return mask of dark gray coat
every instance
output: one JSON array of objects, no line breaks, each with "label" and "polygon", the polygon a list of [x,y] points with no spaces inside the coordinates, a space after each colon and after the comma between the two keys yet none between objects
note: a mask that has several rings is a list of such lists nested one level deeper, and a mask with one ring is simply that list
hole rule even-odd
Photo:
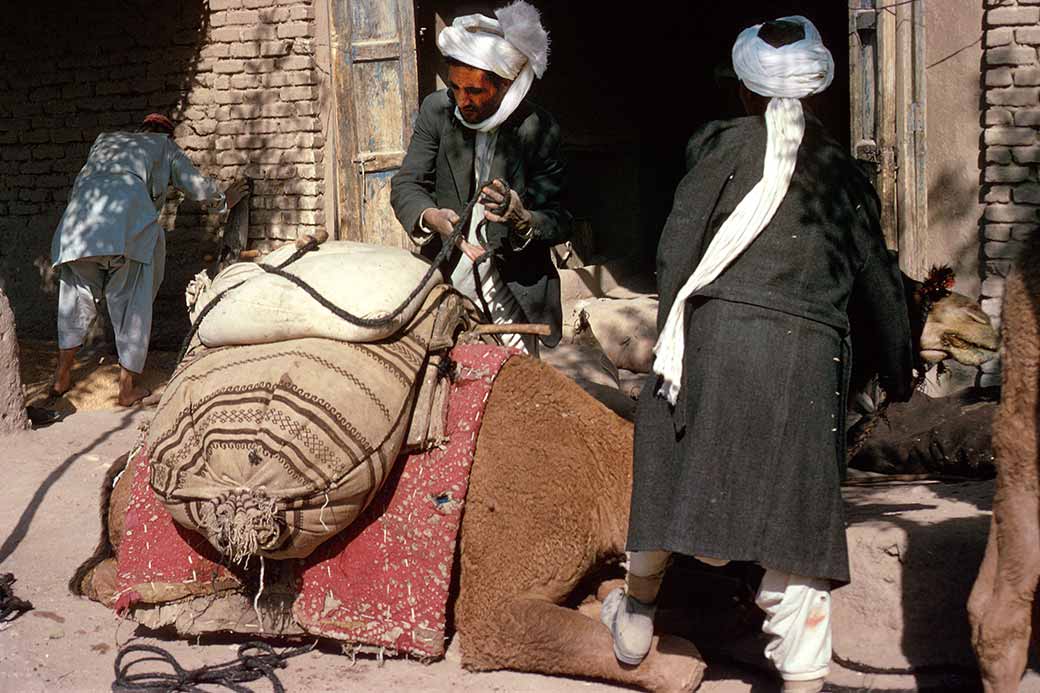
[{"label": "dark gray coat", "polygon": [[[845,470],[845,405],[850,361],[850,302],[864,321],[851,329],[869,331],[888,357],[881,365],[881,382],[895,399],[908,399],[911,376],[910,333],[899,271],[886,250],[879,225],[877,195],[842,147],[827,137],[817,121],[809,117],[790,189],[775,215],[753,244],[712,283],[690,298],[686,310],[686,338],[682,390],[675,408],[655,394],[657,384],[651,380],[641,394],[636,421],[632,507],[628,544],[630,550],[666,549],[689,555],[751,561],[788,573],[845,582],[849,579],[843,503],[839,486]],[[767,132],[761,116],[708,124],[692,138],[688,148],[689,171],[680,184],[658,248],[659,331],[676,296],[724,220],[761,177]]]},{"label": "dark gray coat", "polygon": [[[518,193],[525,207],[532,212],[533,239],[524,248],[509,228],[501,224],[488,223],[486,233],[491,260],[530,322],[550,324],[553,334],[540,340],[549,348],[559,343],[562,323],[559,276],[551,261],[550,247],[571,237],[571,217],[559,204],[564,176],[564,165],[560,157],[561,129],[549,113],[524,101],[499,128],[491,179],[500,178]],[[429,95],[422,103],[412,138],[401,168],[391,181],[391,203],[398,219],[410,235],[414,236],[422,211],[431,207],[452,209],[461,214],[475,193],[474,168],[475,132],[459,123],[453,113],[455,105],[446,90]],[[421,254],[432,260],[441,249],[441,239],[436,237],[422,247]],[[448,275],[462,256],[457,248],[443,268]]]}]

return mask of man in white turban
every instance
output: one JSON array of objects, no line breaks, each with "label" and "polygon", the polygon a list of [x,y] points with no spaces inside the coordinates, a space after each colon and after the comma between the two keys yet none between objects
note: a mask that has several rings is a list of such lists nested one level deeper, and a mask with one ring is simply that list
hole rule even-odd
[{"label": "man in white turban", "polygon": [[[405,159],[392,181],[391,202],[397,217],[425,257],[434,258],[473,196],[484,182],[471,217],[465,221],[467,232],[443,268],[456,288],[476,302],[494,323],[529,322],[550,324],[551,334],[540,341],[550,348],[560,340],[562,316],[558,275],[550,259],[550,248],[570,236],[571,218],[559,203],[565,170],[560,157],[560,129],[552,116],[525,99],[535,79],[544,75],[548,60],[548,38],[535,8],[521,0],[496,11],[494,19],[478,14],[459,17],[438,36],[438,47],[448,63],[448,89],[431,94],[423,101]],[[505,341],[531,353],[537,353],[537,340],[514,334]]]},{"label": "man in white turban", "polygon": [[681,182],[658,248],[659,318],[653,377],[641,393],[636,421],[626,588],[613,592],[604,603],[601,619],[613,630],[615,655],[623,662],[638,665],[652,644],[654,603],[671,554],[675,551],[714,566],[731,561],[755,562],[766,569],[755,600],[767,616],[762,630],[771,637],[764,653],[782,675],[785,691],[821,691],[831,655],[830,588],[849,581],[843,504],[839,489],[845,466],[845,408],[852,330],[869,333],[883,355],[879,381],[893,400],[910,398],[911,337],[900,275],[883,242],[876,194],[844,147],[829,137],[818,121],[804,111],[801,99],[822,92],[832,82],[833,62],[814,25],[803,17],[787,17],[744,30],[731,55],[749,117],[706,124],[690,141],[686,155],[690,170]]}]

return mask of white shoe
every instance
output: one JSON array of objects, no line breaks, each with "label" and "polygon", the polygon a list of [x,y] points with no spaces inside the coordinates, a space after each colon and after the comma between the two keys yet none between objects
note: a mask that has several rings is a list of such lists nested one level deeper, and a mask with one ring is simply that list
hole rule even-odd
[{"label": "white shoe", "polygon": [[615,588],[606,598],[601,609],[600,619],[603,624],[610,628],[613,640],[613,650],[618,661],[631,666],[639,665],[649,652],[652,643],[653,631],[653,620],[656,605],[647,605],[626,595],[623,588]]},{"label": "white shoe", "polygon": [[820,693],[823,689],[826,678],[821,678],[799,681],[784,681],[782,689],[784,693]]}]

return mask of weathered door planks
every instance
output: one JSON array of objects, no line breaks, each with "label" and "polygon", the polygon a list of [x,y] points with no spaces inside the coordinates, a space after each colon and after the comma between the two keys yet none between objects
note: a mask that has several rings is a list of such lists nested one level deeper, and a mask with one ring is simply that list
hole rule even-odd
[{"label": "weathered door planks", "polygon": [[927,195],[925,171],[926,156],[924,58],[924,11],[922,0],[851,0],[849,14],[851,141],[854,155],[876,166],[876,184],[881,202],[881,219],[887,245],[900,252],[900,266],[913,276],[922,276],[927,268]]},{"label": "weathered door planks", "polygon": [[413,0],[332,0],[333,34],[334,38],[333,67],[337,118],[338,212],[340,216],[340,238],[400,247],[412,247],[389,205],[389,181],[402,162],[417,114],[418,93]]}]

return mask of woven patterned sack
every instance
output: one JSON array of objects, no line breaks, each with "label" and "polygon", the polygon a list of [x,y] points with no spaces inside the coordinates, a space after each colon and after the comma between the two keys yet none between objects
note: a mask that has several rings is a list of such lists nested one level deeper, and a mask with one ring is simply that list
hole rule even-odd
[{"label": "woven patterned sack", "polygon": [[442,300],[453,294],[444,286],[432,292],[404,334],[382,343],[361,344],[314,338],[206,350],[183,363],[169,383],[150,425],[146,443],[151,465],[150,484],[178,523],[207,537],[211,544],[235,562],[256,555],[278,559],[305,557],[322,542],[351,523],[379,490],[397,456],[408,429],[416,387]]}]

